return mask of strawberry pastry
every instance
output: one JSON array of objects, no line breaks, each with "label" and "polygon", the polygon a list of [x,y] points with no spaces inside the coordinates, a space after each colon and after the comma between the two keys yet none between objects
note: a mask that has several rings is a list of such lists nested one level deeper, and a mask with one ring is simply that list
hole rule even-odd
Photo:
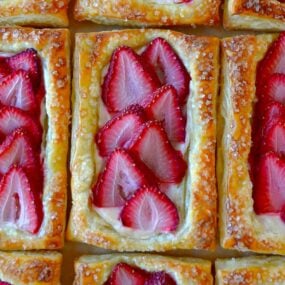
[{"label": "strawberry pastry", "polygon": [[230,38],[223,41],[223,74],[220,116],[221,135],[219,138],[218,167],[221,211],[220,218],[221,243],[223,247],[241,250],[280,254],[285,254],[285,92],[285,33],[278,35],[245,36]]},{"label": "strawberry pastry", "polygon": [[[213,66],[217,56],[216,39],[210,38],[198,38],[177,33],[155,30],[143,31],[135,31],[109,32],[96,34],[79,35],[77,39],[77,51],[80,66],[75,71],[75,84],[79,84],[75,95],[72,157],[71,161],[73,204],[67,237],[73,239],[84,241],[101,246],[127,250],[134,249],[147,250],[157,248],[178,247],[180,243],[197,226],[211,233],[200,240],[195,246],[207,247],[214,245],[215,219],[211,216],[215,214],[215,192],[213,176],[209,175],[214,169],[214,106],[212,99],[216,91],[216,70]],[[210,212],[198,214],[200,206],[198,201],[207,195],[209,202],[206,207]],[[88,69],[88,55],[96,54],[98,58],[92,64]],[[207,59],[207,63],[200,65],[201,70],[196,70],[200,56]],[[196,49],[196,45],[210,53],[209,57]],[[85,45],[90,38],[94,43],[89,48]],[[89,51],[83,59],[83,52],[86,47]],[[204,90],[202,96],[196,89]],[[89,74],[83,81],[83,73]],[[198,213],[191,212],[197,207]],[[202,179],[207,186],[202,186]],[[204,218],[209,220],[203,224]]]},{"label": "strawberry pastry", "polygon": [[94,284],[94,280],[96,280],[96,284],[113,285],[124,285],[128,284],[133,285],[180,285],[195,284],[199,285],[206,284],[213,284],[213,278],[211,275],[211,262],[199,259],[189,258],[168,257],[164,256],[140,254],[109,254],[111,255],[81,256],[75,263],[75,271],[76,275],[75,280],[75,284],[87,285],[88,284]]},{"label": "strawberry pastry", "polygon": [[[66,171],[65,167],[67,152],[68,124],[68,63],[66,57],[68,53],[67,32],[63,30],[45,30],[2,28],[0,32],[0,248],[6,250],[58,248],[62,246],[65,219]],[[60,87],[56,86],[56,77],[60,78]],[[62,66],[57,63],[60,59]]]}]

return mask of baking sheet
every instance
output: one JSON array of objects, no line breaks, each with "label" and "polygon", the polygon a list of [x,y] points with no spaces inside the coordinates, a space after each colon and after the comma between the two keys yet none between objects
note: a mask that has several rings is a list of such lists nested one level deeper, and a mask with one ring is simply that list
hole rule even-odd
[{"label": "baking sheet", "polygon": [[[74,277],[74,260],[84,254],[102,254],[114,252],[90,246],[85,244],[67,241],[63,250],[62,249],[63,256],[62,279],[62,284],[65,285],[72,284]],[[216,258],[227,257],[233,257],[249,255],[253,253],[244,253],[235,251],[225,250],[219,247],[214,252],[197,250],[180,250],[158,253],[162,255],[181,256],[185,256],[198,257],[214,261]],[[125,29],[129,27],[113,26],[109,26],[97,25],[91,22],[78,22],[73,19],[72,13],[75,0],[72,0],[70,4],[69,14],[72,45],[72,50],[71,54],[73,54],[74,38],[75,33],[86,32],[94,32],[112,30]],[[232,32],[226,31],[221,27],[215,28],[210,28],[200,27],[195,29],[186,27],[176,27],[170,29],[182,32],[187,34],[204,35],[216,36],[220,38],[225,37],[243,34],[248,34],[253,32],[241,31],[236,31]],[[70,193],[69,194],[68,209],[67,218],[69,214],[71,203]]]}]

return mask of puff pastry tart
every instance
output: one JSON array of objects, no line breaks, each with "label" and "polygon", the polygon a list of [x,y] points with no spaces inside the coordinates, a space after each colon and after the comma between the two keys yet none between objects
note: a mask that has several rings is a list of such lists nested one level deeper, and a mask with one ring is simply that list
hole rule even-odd
[{"label": "puff pastry tart", "polygon": [[277,31],[281,31],[285,29],[285,4],[284,0],[225,0],[224,9],[224,19],[223,24],[226,29],[247,29],[262,30]]},{"label": "puff pastry tart", "polygon": [[285,254],[285,194],[284,190],[285,164],[284,154],[285,144],[285,99],[284,95],[285,77],[285,33],[278,35],[243,36],[222,40],[222,65],[223,69],[222,88],[219,122],[221,126],[219,132],[218,170],[220,194],[220,217],[221,244],[226,248],[234,248],[240,250],[249,250],[268,253]]},{"label": "puff pastry tart", "polygon": [[69,97],[69,34],[67,30],[38,30],[27,28],[10,28],[0,28],[0,248],[5,250],[20,249],[51,249],[63,247],[63,235],[65,224],[66,192],[66,162],[68,145]]},{"label": "puff pastry tart", "polygon": [[62,257],[61,253],[53,252],[0,252],[0,284],[3,285],[26,285],[24,284],[35,285],[45,284],[54,285],[60,285],[60,276]]},{"label": "puff pastry tart", "polygon": [[6,0],[0,0],[0,25],[24,25],[46,27],[64,27],[68,26],[68,22],[67,9],[69,0],[28,0],[12,0],[14,1]]},{"label": "puff pastry tart", "polygon": [[109,1],[99,0],[77,0],[75,5],[74,16],[76,20],[90,20],[98,23],[107,24],[111,24],[143,26],[161,26],[184,25],[204,25],[211,26],[219,24],[219,8],[222,0],[113,0]]},{"label": "puff pastry tart", "polygon": [[215,264],[216,272],[216,285],[228,285],[232,284],[239,285],[253,285],[262,284],[267,285],[280,284],[280,285],[285,283],[285,259],[281,257],[271,257],[258,256],[254,257],[234,258],[231,259],[217,260]]},{"label": "puff pastry tart", "polygon": [[121,250],[165,250],[173,248],[195,248],[212,249],[215,245],[216,214],[215,165],[215,106],[217,87],[219,42],[217,38],[191,36],[171,31],[155,30],[126,30],[120,31],[84,34],[76,34],[73,113],[73,126],[71,160],[73,206],[71,212],[67,237],[72,240],[80,241],[106,248]]},{"label": "puff pastry tart", "polygon": [[96,285],[109,284],[128,284],[127,280],[132,284],[143,284],[179,285],[198,284],[209,285],[213,284],[213,279],[211,273],[211,262],[199,259],[191,258],[169,257],[154,255],[131,254],[123,255],[113,254],[115,255],[89,256],[81,256],[75,263],[75,269],[76,275],[74,284],[79,285],[92,284]]}]

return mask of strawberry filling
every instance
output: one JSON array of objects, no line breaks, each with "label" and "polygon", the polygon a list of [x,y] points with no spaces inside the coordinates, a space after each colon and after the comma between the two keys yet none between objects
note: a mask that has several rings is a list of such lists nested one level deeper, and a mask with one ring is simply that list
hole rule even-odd
[{"label": "strawberry filling", "polygon": [[257,214],[270,214],[279,215],[284,222],[285,212],[285,67],[285,33],[281,33],[278,39],[272,44],[264,58],[258,65],[256,82],[258,102],[255,107],[252,129],[252,137],[253,144],[249,158],[251,177],[253,184],[254,209]]},{"label": "strawberry filling", "polygon": [[[183,111],[189,92],[190,76],[179,57],[168,42],[161,38],[157,38],[148,44],[142,53],[138,54],[129,47],[118,47],[113,53],[102,86],[102,98],[111,119],[101,126],[95,136],[95,141],[104,166],[94,183],[92,191],[92,200],[96,210],[104,219],[103,210],[120,209],[116,216],[115,225],[119,222],[122,227],[149,233],[167,233],[177,230],[179,223],[179,215],[176,204],[167,196],[172,188],[178,191],[178,187],[183,180],[187,169],[187,165],[180,150],[184,145],[186,134],[186,115]],[[156,277],[147,284],[155,284]]]},{"label": "strawberry filling", "polygon": [[139,268],[135,266],[132,266],[126,263],[118,263],[112,270],[111,274],[107,280],[103,285],[120,285],[124,284],[139,285],[175,285],[176,283],[170,274],[166,273],[165,271],[149,272],[145,270]]},{"label": "strawberry filling", "polygon": [[40,107],[44,92],[40,69],[41,69],[40,61],[36,51],[32,49],[28,49],[15,55],[4,55],[0,57],[0,226],[6,225],[34,234],[38,232],[42,223],[43,215],[42,204],[41,199],[43,187],[43,171],[40,159],[40,155],[42,139],[42,127],[40,121]]}]

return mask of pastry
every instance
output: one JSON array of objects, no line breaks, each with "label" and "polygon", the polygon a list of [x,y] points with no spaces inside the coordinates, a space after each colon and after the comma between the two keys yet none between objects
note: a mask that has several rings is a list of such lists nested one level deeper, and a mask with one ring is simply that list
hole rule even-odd
[{"label": "pastry", "polygon": [[278,35],[240,36],[222,40],[222,82],[218,122],[219,126],[218,135],[218,171],[220,202],[220,230],[221,244],[224,248],[278,254],[285,254],[285,224],[284,220],[285,196],[283,192],[285,164],[284,159],[284,142],[285,104],[283,89],[284,85],[284,68],[283,63],[285,56],[285,33]]},{"label": "pastry", "polygon": [[68,22],[67,9],[69,0],[33,0],[29,1],[23,0],[0,0],[0,25],[27,25],[31,26],[48,27],[64,27],[68,26]]},{"label": "pastry", "polygon": [[98,23],[105,24],[145,26],[162,26],[185,25],[204,25],[211,26],[219,24],[219,9],[221,2],[220,0],[149,0],[145,1],[141,0],[133,0],[129,1],[125,0],[114,0],[110,1],[98,0],[77,0],[75,5],[74,16],[78,21],[86,20],[90,20]]},{"label": "pastry", "polygon": [[226,29],[247,29],[260,30],[277,31],[281,31],[285,29],[285,4],[283,0],[259,0],[255,1],[251,0],[225,0],[224,9],[224,15],[223,24]]},{"label": "pastry", "polygon": [[26,285],[24,284],[35,285],[45,284],[54,285],[60,285],[60,273],[61,269],[62,255],[57,252],[0,252],[0,284],[7,285]]},{"label": "pastry", "polygon": [[180,248],[190,248],[211,249],[215,248],[216,224],[215,152],[215,107],[217,87],[219,42],[218,38],[190,36],[171,31],[151,30],[130,30],[83,34],[77,34],[74,60],[72,143],[71,154],[71,185],[73,206],[71,212],[66,238],[110,249],[144,251]]},{"label": "pastry", "polygon": [[91,284],[97,285],[106,284],[126,284],[122,278],[128,278],[128,280],[133,280],[134,284],[163,284],[180,285],[197,284],[209,285],[213,284],[213,278],[211,274],[211,262],[200,259],[175,257],[177,258],[154,255],[131,254],[123,255],[113,254],[115,255],[87,256],[81,256],[75,263],[75,271],[76,275],[74,284],[78,285]]},{"label": "pastry", "polygon": [[235,284],[236,285],[253,285],[262,284],[266,285],[273,284],[284,284],[285,280],[285,259],[281,257],[275,257],[255,256],[253,257],[249,257],[226,259],[218,259],[215,264],[216,272],[216,284],[219,285]]},{"label": "pastry", "polygon": [[46,29],[38,30],[27,28],[0,28],[0,249],[6,250],[21,249],[53,249],[62,247],[65,224],[66,194],[67,183],[66,164],[68,145],[69,99],[69,32],[63,29],[53,30]]}]

